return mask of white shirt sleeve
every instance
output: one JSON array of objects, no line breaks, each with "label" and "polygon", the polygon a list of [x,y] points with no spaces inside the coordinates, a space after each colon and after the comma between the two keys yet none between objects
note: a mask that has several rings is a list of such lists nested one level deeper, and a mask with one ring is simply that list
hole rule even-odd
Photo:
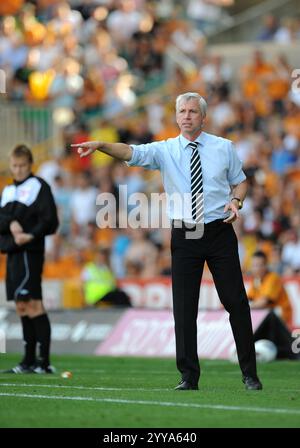
[{"label": "white shirt sleeve", "polygon": [[238,157],[237,152],[232,142],[230,142],[229,145],[229,162],[228,177],[228,181],[230,185],[237,185],[241,183],[245,180],[246,180],[246,176],[243,171],[242,168],[242,163]]},{"label": "white shirt sleeve", "polygon": [[146,144],[136,145],[130,145],[132,149],[132,157],[130,161],[125,163],[129,166],[139,166],[151,170],[161,169],[163,160],[162,159],[162,149],[165,144],[164,140],[160,142],[155,142]]}]

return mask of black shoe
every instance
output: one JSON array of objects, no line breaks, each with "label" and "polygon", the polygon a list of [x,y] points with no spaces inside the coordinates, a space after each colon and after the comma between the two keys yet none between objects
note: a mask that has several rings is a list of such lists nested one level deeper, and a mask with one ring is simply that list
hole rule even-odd
[{"label": "black shoe", "polygon": [[30,366],[23,364],[18,364],[17,366],[13,367],[14,368],[8,370],[2,371],[2,373],[19,374],[24,374],[33,373],[32,366]]},{"label": "black shoe", "polygon": [[198,385],[192,384],[187,381],[183,380],[175,387],[175,390],[198,390]]},{"label": "black shoe", "polygon": [[244,376],[242,380],[245,385],[245,388],[248,390],[262,390],[263,387],[261,383],[258,378],[254,378],[249,376]]},{"label": "black shoe", "polygon": [[56,371],[55,367],[51,365],[45,366],[39,365],[33,366],[32,373],[39,374],[52,374],[56,373]]}]

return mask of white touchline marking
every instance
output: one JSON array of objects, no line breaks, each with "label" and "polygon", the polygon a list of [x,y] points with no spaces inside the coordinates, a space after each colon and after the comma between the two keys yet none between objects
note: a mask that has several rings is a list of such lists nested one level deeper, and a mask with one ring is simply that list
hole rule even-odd
[{"label": "white touchline marking", "polygon": [[[0,383],[0,387],[34,387],[47,388],[70,389],[88,390],[111,391],[143,391],[147,392],[166,391],[173,392],[173,389],[167,388],[127,388],[105,387],[99,387],[95,386],[95,387],[82,386],[58,384],[54,384],[56,385],[50,384],[40,384],[18,383]],[[288,393],[292,392],[299,393],[300,389],[277,389],[278,392],[284,392]],[[55,378],[57,380],[60,378]]]},{"label": "white touchline marking", "polygon": [[164,391],[169,391],[173,389],[164,388],[162,388],[156,389],[152,388],[146,389],[148,388],[125,388],[103,387],[90,387],[86,386],[66,385],[52,385],[38,384],[18,383],[0,383],[0,387],[2,386],[9,387],[13,386],[14,387],[32,387],[57,388],[62,389],[60,388],[73,389],[89,390],[110,391]]},{"label": "white touchline marking", "polygon": [[177,402],[165,402],[141,400],[116,399],[108,398],[99,398],[75,396],[72,397],[68,396],[57,396],[53,395],[51,396],[36,394],[38,395],[12,393],[0,393],[0,396],[23,398],[59,400],[81,401],[100,402],[121,404],[148,405],[154,405],[166,407],[186,407],[191,408],[206,409],[230,411],[239,411],[264,413],[287,414],[296,415],[300,414],[300,409],[293,410],[281,408],[267,408],[251,407],[235,406],[217,405]]},{"label": "white touchline marking", "polygon": [[[97,373],[111,373],[111,371],[109,368],[105,369],[87,369],[89,368],[83,369],[79,369],[75,368],[71,370],[75,372],[76,372],[92,374]],[[147,370],[147,375],[148,373],[155,374],[164,374],[169,375],[170,373],[170,371],[162,371],[156,370],[158,371],[153,371]],[[133,370],[127,370],[128,373],[137,373],[142,374],[144,373],[140,371],[142,370],[135,369],[131,369]]]},{"label": "white touchline marking", "polygon": [[[48,374],[33,374],[32,375],[31,378],[35,377],[34,378],[38,375],[40,380],[44,381],[45,380],[56,380],[60,379],[59,376],[60,375]],[[3,380],[7,378],[8,378],[8,374],[5,374],[1,375],[0,373],[0,379]],[[27,374],[16,374],[14,377],[17,375],[19,376],[17,377],[23,376]],[[9,377],[11,377],[12,375],[13,374],[9,374]],[[12,383],[10,384],[14,384],[16,383]],[[31,375],[31,374],[28,374],[28,375]]]},{"label": "white touchline marking", "polygon": [[82,373],[94,374],[103,373],[109,372],[109,369],[105,370],[106,369],[91,369],[93,370],[86,368],[88,369],[80,369],[72,368],[72,370],[73,372]]}]

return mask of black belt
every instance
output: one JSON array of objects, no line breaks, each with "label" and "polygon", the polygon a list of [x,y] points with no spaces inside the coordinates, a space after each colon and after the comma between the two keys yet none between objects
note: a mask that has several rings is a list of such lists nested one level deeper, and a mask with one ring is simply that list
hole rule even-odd
[{"label": "black belt", "polygon": [[[196,228],[196,224],[192,223],[186,223],[185,221],[177,219],[173,219],[172,222],[172,228],[182,228],[188,230],[192,230]],[[215,227],[220,225],[225,220],[221,219],[217,219],[217,220],[212,221],[204,225],[205,228],[210,227]]]}]

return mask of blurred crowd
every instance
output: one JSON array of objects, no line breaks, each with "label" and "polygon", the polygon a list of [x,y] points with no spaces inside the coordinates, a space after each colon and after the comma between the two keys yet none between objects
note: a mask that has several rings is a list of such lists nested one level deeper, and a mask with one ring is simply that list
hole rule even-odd
[{"label": "blurred crowd", "polygon": [[280,44],[285,43],[283,44],[291,43],[296,40],[300,38],[300,18],[291,16],[292,17],[287,17],[279,18],[271,14],[269,14],[263,17],[263,23],[262,28],[258,34],[256,38],[260,41],[273,41]]},{"label": "blurred crowd", "polygon": [[[178,132],[175,120],[174,101],[177,95],[186,91],[197,91],[207,99],[209,107],[205,130],[233,140],[249,181],[249,190],[240,219],[235,225],[239,238],[240,256],[245,274],[249,273],[251,256],[257,250],[264,251],[273,270],[280,274],[293,275],[300,271],[300,93],[293,87],[292,67],[285,55],[280,53],[271,60],[259,50],[254,51],[251,59],[236,72],[220,55],[210,54],[207,47],[206,29],[217,21],[217,10],[221,14],[231,1],[200,1],[88,0],[70,2],[39,0],[25,3],[19,13],[2,16],[0,24],[0,66],[8,73],[8,100],[49,105],[55,109],[72,110],[72,119],[63,129],[64,148],[58,148],[53,157],[38,167],[37,173],[49,182],[53,189],[60,216],[59,233],[47,239],[47,259],[45,275],[51,278],[78,277],[84,264],[90,261],[99,247],[109,252],[110,266],[116,278],[132,277],[143,278],[170,274],[169,229],[137,229],[104,227],[102,218],[94,221],[100,210],[99,193],[111,193],[116,205],[109,211],[107,221],[118,224],[123,192],[118,187],[126,185],[128,195],[143,192],[150,198],[153,192],[163,192],[159,173],[132,168],[99,153],[81,160],[70,148],[70,144],[90,140],[118,141],[137,144],[177,136]],[[278,20],[267,16],[257,39],[286,43],[300,38],[300,23],[298,18]],[[179,64],[172,66],[171,76],[166,53],[175,46],[193,64],[187,67]],[[212,16],[204,15],[203,3],[210,4]],[[128,203],[122,213],[127,214],[135,210]],[[163,215],[163,210],[155,210],[151,212]],[[139,213],[147,213],[146,204]]]}]

